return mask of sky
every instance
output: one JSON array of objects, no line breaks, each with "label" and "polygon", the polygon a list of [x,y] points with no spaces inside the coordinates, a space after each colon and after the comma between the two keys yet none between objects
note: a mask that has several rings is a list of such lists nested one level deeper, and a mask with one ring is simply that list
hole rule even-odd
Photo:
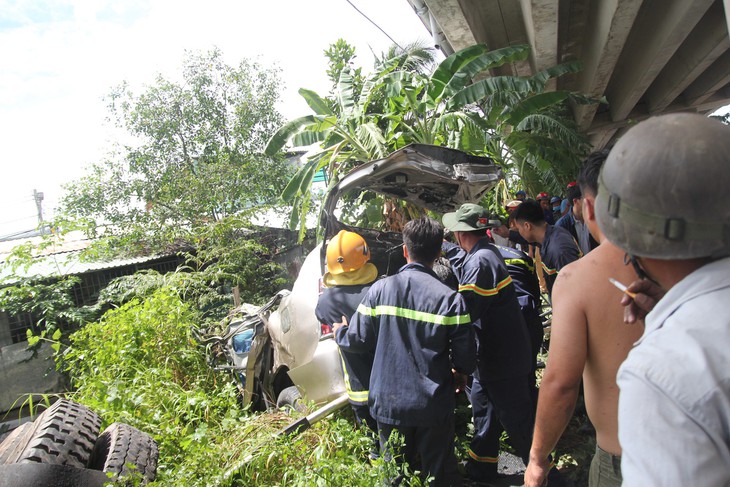
[{"label": "sky", "polygon": [[[158,74],[174,79],[179,76],[185,51],[206,51],[219,47],[228,63],[235,66],[244,58],[257,59],[265,65],[279,67],[284,85],[280,110],[286,119],[311,112],[296,91],[303,86],[324,94],[330,89],[323,51],[340,37],[357,47],[357,61],[367,72],[372,65],[372,52],[380,54],[393,42],[345,0],[280,0],[276,1],[226,0],[187,1],[181,0],[0,0],[0,162],[2,185],[0,192],[0,236],[36,227],[38,221],[33,191],[44,192],[43,215],[50,218],[62,192],[62,185],[83,175],[85,167],[107,155],[118,135],[107,121],[108,111],[104,97],[123,80],[138,88],[153,84]],[[399,44],[428,39],[430,35],[406,0],[349,0]]]}]

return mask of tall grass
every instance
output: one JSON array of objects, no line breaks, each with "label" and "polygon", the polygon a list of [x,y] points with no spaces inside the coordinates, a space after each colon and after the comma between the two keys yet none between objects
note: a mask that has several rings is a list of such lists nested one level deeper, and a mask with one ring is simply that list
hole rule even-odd
[{"label": "tall grass", "polygon": [[[228,486],[372,486],[396,475],[393,466],[380,460],[368,462],[371,439],[354,426],[348,410],[315,425],[311,429],[296,437],[277,437],[276,433],[294,419],[285,413],[251,414],[241,406],[237,389],[226,377],[214,373],[206,363],[204,355],[190,333],[200,316],[172,290],[163,288],[143,300],[136,299],[104,315],[100,321],[88,325],[71,336],[69,348],[59,356],[58,366],[69,374],[74,390],[72,398],[98,412],[106,424],[118,421],[127,423],[152,435],[158,443],[160,451],[158,475],[154,485],[185,486],[211,485]],[[418,479],[409,477],[405,483],[418,484]]]}]

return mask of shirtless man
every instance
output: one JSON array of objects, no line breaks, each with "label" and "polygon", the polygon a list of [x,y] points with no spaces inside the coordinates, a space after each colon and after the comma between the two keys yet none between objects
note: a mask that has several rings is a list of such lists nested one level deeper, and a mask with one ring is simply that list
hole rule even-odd
[{"label": "shirtless man", "polygon": [[617,371],[635,342],[643,333],[643,326],[639,324],[628,325],[624,323],[624,311],[618,300],[620,292],[608,281],[609,276],[626,284],[635,280],[633,268],[624,265],[624,252],[606,240],[597,225],[594,211],[598,174],[607,154],[594,154],[586,161],[578,178],[584,197],[582,212],[584,220],[600,245],[582,259],[570,264],[561,270],[553,289],[553,317],[550,350],[544,377],[541,383],[535,429],[525,481],[526,487],[538,487],[544,485],[549,466],[548,458],[572,416],[582,379],[587,413],[596,430],[597,449],[590,468],[589,487],[621,485],[620,461],[621,449],[618,439],[618,388],[616,382]]}]

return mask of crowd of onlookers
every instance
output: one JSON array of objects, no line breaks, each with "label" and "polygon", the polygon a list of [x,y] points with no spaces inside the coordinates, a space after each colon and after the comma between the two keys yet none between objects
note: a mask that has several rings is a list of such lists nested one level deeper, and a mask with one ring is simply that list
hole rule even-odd
[{"label": "crowd of onlookers", "polygon": [[[698,115],[679,114],[652,118],[631,128],[611,150],[590,154],[573,183],[567,185],[564,198],[540,192],[533,200],[520,190],[505,205],[503,216],[475,204],[465,204],[439,221],[426,217],[408,222],[403,231],[405,265],[396,275],[378,280],[366,242],[357,233],[342,231],[328,243],[326,287],[316,308],[319,320],[332,326],[341,351],[348,392],[356,417],[378,437],[382,454],[404,460],[428,476],[432,485],[460,485],[462,477],[454,453],[454,392],[466,391],[473,411],[473,434],[461,472],[472,480],[486,484],[497,479],[501,434],[506,431],[510,444],[527,465],[525,486],[564,485],[551,455],[570,419],[580,394],[596,433],[597,449],[591,464],[589,486],[667,486],[730,485],[730,316],[722,306],[730,296],[730,209],[709,199],[730,183],[730,127]],[[542,312],[545,300],[552,306],[552,325],[547,363],[539,388],[536,384],[537,355],[543,340]],[[403,443],[394,443],[392,432],[398,432]]]}]

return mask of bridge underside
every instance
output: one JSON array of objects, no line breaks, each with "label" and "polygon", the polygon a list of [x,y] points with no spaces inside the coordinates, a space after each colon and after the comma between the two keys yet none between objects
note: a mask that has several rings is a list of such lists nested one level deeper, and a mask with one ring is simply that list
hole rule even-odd
[{"label": "bridge underside", "polygon": [[622,134],[631,124],[655,114],[682,111],[708,113],[730,103],[730,42],[727,16],[730,0],[408,0],[431,33],[437,46],[447,54],[478,43],[486,43],[490,49],[528,43],[532,48],[530,60],[498,68],[491,75],[529,75],[547,67],[567,61],[582,60],[583,70],[576,74],[563,77],[548,88],[578,91],[598,97],[605,96],[609,104],[572,107],[576,122],[589,137],[595,148],[603,147]]}]

